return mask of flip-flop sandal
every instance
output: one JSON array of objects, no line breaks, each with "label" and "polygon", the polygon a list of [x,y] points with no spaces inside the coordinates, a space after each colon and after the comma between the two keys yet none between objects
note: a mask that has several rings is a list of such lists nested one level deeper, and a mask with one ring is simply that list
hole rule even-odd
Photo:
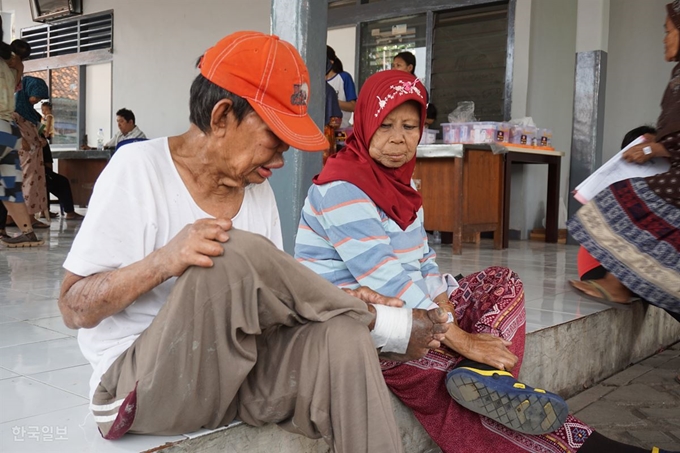
[{"label": "flip-flop sandal", "polygon": [[632,306],[632,302],[639,301],[640,297],[631,297],[625,302],[615,302],[607,290],[593,280],[587,280],[579,282],[588,285],[600,293],[602,297],[593,296],[583,291],[574,285],[573,280],[569,280],[569,284],[577,291],[579,295],[587,299],[621,310],[630,310]]}]

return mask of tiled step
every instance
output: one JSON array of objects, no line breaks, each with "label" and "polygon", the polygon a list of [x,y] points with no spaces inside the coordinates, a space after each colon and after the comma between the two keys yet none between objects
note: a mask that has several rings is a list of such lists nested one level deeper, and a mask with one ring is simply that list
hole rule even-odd
[{"label": "tiled step", "polygon": [[[680,339],[680,324],[660,309],[637,303],[629,310],[611,309],[583,317],[570,322],[532,332],[527,335],[524,360],[520,378],[531,385],[548,389],[565,397],[569,397],[645,358]],[[331,451],[323,440],[312,440],[288,433],[275,426],[256,428],[240,425],[179,442],[154,450],[166,453],[238,453],[273,451],[280,453],[318,453]],[[420,452],[436,447],[412,414],[397,398],[392,397],[393,405],[401,433],[405,452]]]}]

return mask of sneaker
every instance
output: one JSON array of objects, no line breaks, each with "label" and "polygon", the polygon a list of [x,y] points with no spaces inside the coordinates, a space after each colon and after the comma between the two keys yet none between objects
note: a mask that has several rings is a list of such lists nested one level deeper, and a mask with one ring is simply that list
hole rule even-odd
[{"label": "sneaker", "polygon": [[10,238],[12,236],[9,236],[4,228],[2,229],[0,229],[0,239]]},{"label": "sneaker", "polygon": [[11,238],[0,238],[0,242],[1,242],[9,248],[36,247],[44,244],[44,240],[37,237],[33,231]]},{"label": "sneaker", "polygon": [[499,370],[483,370],[465,367],[461,367],[452,369],[448,374],[446,380],[447,389],[452,398],[462,406],[472,411],[490,418],[515,431],[533,435],[540,435],[555,431],[563,425],[568,415],[568,408],[566,403],[560,396],[538,388],[533,388],[517,381],[511,373]]}]

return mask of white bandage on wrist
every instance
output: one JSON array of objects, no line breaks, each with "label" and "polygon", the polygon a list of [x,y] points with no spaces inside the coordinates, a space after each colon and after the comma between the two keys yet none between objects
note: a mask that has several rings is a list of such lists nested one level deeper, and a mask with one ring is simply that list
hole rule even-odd
[{"label": "white bandage on wrist", "polygon": [[412,326],[412,309],[375,304],[376,316],[375,324],[371,334],[374,344],[376,348],[382,348],[380,352],[393,352],[401,354],[406,353],[410,338]]},{"label": "white bandage on wrist", "polygon": [[645,155],[649,155],[652,154],[652,150],[651,146],[645,146],[647,147],[643,147],[642,150]]}]

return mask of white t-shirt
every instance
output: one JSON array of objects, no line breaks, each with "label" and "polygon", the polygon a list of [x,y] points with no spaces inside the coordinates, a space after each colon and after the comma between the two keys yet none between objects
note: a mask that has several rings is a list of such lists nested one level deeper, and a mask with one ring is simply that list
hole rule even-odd
[{"label": "white t-shirt", "polygon": [[[130,144],[120,149],[113,157],[97,180],[87,213],[63,267],[80,277],[118,269],[139,261],[166,244],[183,228],[199,219],[213,217],[202,210],[194,201],[183,182],[171,158],[166,138]],[[167,299],[176,279],[172,278],[143,295],[121,312],[104,320],[93,329],[79,329],[78,340],[82,352],[94,369],[90,384],[90,396],[92,396],[103,374],[151,323]],[[240,210],[232,220],[233,227],[263,235],[272,241],[279,249],[283,249],[279,216],[273,191],[267,181],[261,184],[247,186]]]}]

